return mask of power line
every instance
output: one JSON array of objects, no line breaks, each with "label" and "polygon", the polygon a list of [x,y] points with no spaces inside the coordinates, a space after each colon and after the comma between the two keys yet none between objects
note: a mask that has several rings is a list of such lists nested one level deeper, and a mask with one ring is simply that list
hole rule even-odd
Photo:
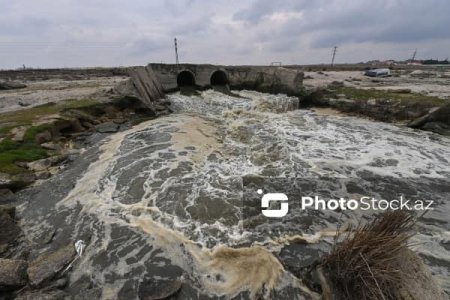
[{"label": "power line", "polygon": [[67,43],[63,42],[59,43],[55,42],[0,42],[0,47],[3,48],[121,48],[126,46],[126,42],[73,42]]}]

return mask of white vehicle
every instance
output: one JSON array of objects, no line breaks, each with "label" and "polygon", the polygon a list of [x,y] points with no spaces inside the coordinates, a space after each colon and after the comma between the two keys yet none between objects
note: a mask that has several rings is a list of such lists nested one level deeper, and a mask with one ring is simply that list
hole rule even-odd
[{"label": "white vehicle", "polygon": [[386,69],[388,68],[384,69],[372,69],[365,72],[366,77],[367,76],[374,77],[386,77],[391,76],[390,69]]}]

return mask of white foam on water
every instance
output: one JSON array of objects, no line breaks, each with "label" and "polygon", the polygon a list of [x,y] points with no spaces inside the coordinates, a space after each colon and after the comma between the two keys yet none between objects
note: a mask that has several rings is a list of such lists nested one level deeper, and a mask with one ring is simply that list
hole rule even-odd
[{"label": "white foam on water", "polygon": [[[100,148],[101,153],[98,160],[92,163],[71,192],[57,206],[68,208],[82,205],[82,213],[95,216],[103,224],[105,232],[95,232],[95,238],[102,241],[102,248],[106,250],[111,240],[111,225],[129,226],[149,235],[152,244],[163,249],[172,262],[187,271],[192,270],[204,289],[211,294],[232,296],[246,289],[256,296],[264,285],[270,289],[284,284],[301,285],[284,270],[276,258],[267,249],[260,246],[234,249],[228,247],[255,242],[255,235],[243,228],[241,218],[242,187],[239,180],[245,175],[259,175],[269,168],[274,169],[277,177],[312,177],[317,176],[358,177],[360,172],[368,171],[378,175],[399,178],[450,178],[450,139],[393,125],[345,116],[323,116],[304,110],[295,110],[298,100],[284,95],[272,95],[246,91],[238,92],[242,99],[210,91],[206,91],[197,96],[169,95],[175,114],[139,124],[129,130],[112,135]],[[119,274],[126,274],[131,268],[122,261],[106,270],[93,270],[88,266],[96,250],[87,248],[79,269],[71,276],[74,280],[88,270],[103,274],[114,271]],[[124,198],[130,194],[129,185],[139,182],[140,197],[129,203]],[[104,296],[119,292],[121,284],[105,287]],[[314,230],[338,226],[324,219],[323,224],[312,224]],[[435,240],[423,249],[433,255],[439,255],[434,249],[439,242]],[[446,234],[444,229],[435,228],[436,235],[442,236]],[[168,141],[158,140],[158,136],[165,134],[170,137]],[[449,261],[448,252],[439,258]],[[218,274],[222,281],[210,280]],[[316,239],[314,234],[305,238]],[[445,217],[445,212],[435,215]],[[290,243],[287,236],[284,243]],[[247,260],[256,266],[249,266]]]}]

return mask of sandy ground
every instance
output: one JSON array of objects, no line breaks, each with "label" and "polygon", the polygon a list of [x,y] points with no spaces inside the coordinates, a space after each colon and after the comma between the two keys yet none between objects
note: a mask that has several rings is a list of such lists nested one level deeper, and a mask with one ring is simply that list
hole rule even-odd
[{"label": "sandy ground", "polygon": [[327,86],[334,81],[343,82],[345,86],[365,89],[372,88],[385,90],[404,89],[409,89],[415,93],[419,93],[431,96],[436,96],[445,99],[450,99],[450,72],[443,72],[437,71],[431,72],[413,71],[415,72],[405,71],[394,71],[393,76],[385,78],[373,78],[364,76],[363,72],[357,71],[327,71],[323,72],[305,72],[304,86],[308,89],[314,89]]},{"label": "sandy ground", "polygon": [[105,93],[127,77],[97,77],[92,79],[78,80],[70,80],[58,79],[24,82],[27,86],[26,88],[13,90],[0,90],[0,112],[12,111],[43,104],[50,102],[56,102],[71,99],[75,99],[94,98],[98,99],[104,97]]}]

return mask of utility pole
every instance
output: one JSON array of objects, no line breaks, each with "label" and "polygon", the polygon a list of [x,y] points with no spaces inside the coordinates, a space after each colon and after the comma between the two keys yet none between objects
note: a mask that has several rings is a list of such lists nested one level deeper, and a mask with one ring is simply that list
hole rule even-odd
[{"label": "utility pole", "polygon": [[413,54],[411,59],[411,63],[413,63],[416,57],[417,51],[417,50],[416,48]]},{"label": "utility pole", "polygon": [[174,39],[175,54],[176,58],[176,63],[177,69],[179,64],[178,51],[177,40],[175,37]]},{"label": "utility pole", "polygon": [[336,46],[334,46],[332,58],[331,65],[332,68],[334,66],[334,62],[337,50],[338,47]]}]

